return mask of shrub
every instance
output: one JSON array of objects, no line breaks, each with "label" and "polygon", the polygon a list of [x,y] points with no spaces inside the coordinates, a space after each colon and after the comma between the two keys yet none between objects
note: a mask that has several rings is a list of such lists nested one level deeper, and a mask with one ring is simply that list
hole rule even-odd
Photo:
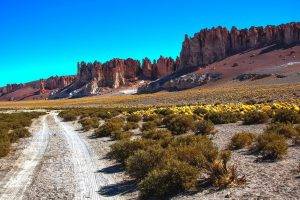
[{"label": "shrub", "polygon": [[196,134],[199,135],[205,135],[214,134],[215,132],[214,125],[211,121],[203,120],[199,122],[198,122],[196,126]]},{"label": "shrub", "polygon": [[86,131],[90,130],[94,128],[98,128],[99,126],[99,120],[96,118],[86,118],[82,119],[78,122],[81,123],[82,126],[85,131]]},{"label": "shrub", "polygon": [[156,129],[157,128],[157,124],[153,121],[147,121],[149,122],[145,122],[142,126],[142,131],[146,131]]},{"label": "shrub", "polygon": [[155,112],[157,114],[165,116],[170,115],[172,115],[174,112],[169,108],[158,108],[160,109],[156,109]]},{"label": "shrub", "polygon": [[246,113],[244,117],[243,124],[248,125],[255,124],[259,124],[266,123],[268,120],[269,116],[264,112],[257,111],[254,111]]},{"label": "shrub", "polygon": [[96,130],[94,134],[96,138],[97,137],[106,137],[110,136],[115,133],[121,131],[122,128],[124,124],[122,123],[125,122],[120,119],[110,119],[110,120]]},{"label": "shrub", "polygon": [[275,113],[274,117],[273,118],[273,122],[290,123],[294,124],[299,123],[300,123],[300,118],[299,113],[294,112],[296,111],[285,109],[280,109],[282,110],[277,110]]},{"label": "shrub", "polygon": [[146,199],[150,198],[157,199],[166,199],[171,196],[179,193],[186,190],[190,190],[196,187],[197,180],[198,176],[198,172],[197,169],[187,164],[187,163],[176,160],[170,159],[163,168],[156,169],[150,172],[146,178],[142,180],[140,184],[139,183],[139,188],[141,193],[141,197]]},{"label": "shrub", "polygon": [[66,110],[61,112],[60,111],[59,116],[65,120],[63,121],[75,121],[77,119],[78,113],[74,110]]},{"label": "shrub", "polygon": [[199,107],[197,108],[192,112],[195,114],[199,116],[203,116],[209,112],[204,108]]},{"label": "shrub", "polygon": [[297,136],[297,131],[293,126],[292,124],[288,123],[287,124],[283,123],[272,123],[266,128],[265,132],[271,132],[276,133],[280,135],[284,136],[288,138],[293,138]]},{"label": "shrub", "polygon": [[288,147],[286,139],[282,136],[275,133],[271,133],[267,132],[258,136],[254,149],[255,150],[259,152],[260,152],[263,157],[263,159],[271,160],[275,160],[280,159],[287,153],[287,149]]},{"label": "shrub", "polygon": [[171,139],[172,137],[172,136],[171,132],[167,130],[158,129],[156,130],[151,130],[143,132],[142,137],[146,139],[156,140],[167,139]]},{"label": "shrub", "polygon": [[139,125],[137,123],[133,122],[128,122],[124,125],[123,129],[126,131],[135,129],[139,128]]},{"label": "shrub", "polygon": [[143,178],[152,170],[156,167],[159,166],[164,159],[164,153],[163,149],[159,146],[154,145],[154,146],[147,148],[147,150],[140,150],[135,153],[127,159],[126,164],[126,171],[132,176],[138,179],[142,179]]},{"label": "shrub", "polygon": [[250,146],[253,142],[255,138],[255,135],[253,133],[245,132],[235,134],[231,139],[231,143],[230,141],[229,148],[232,149],[239,149]]},{"label": "shrub", "polygon": [[177,115],[179,116],[174,116],[168,124],[166,124],[166,126],[172,133],[177,135],[185,133],[190,130],[194,128],[194,121],[192,116],[183,115],[181,116]]},{"label": "shrub", "polygon": [[1,132],[0,137],[0,157],[4,157],[5,156],[9,153],[10,149],[10,139],[8,135],[6,134],[2,134]]},{"label": "shrub", "polygon": [[204,119],[212,121],[215,124],[222,124],[233,123],[237,122],[238,118],[238,115],[236,113],[232,112],[210,112],[212,113],[207,113],[204,117]]},{"label": "shrub", "polygon": [[130,122],[138,122],[142,120],[142,117],[136,114],[131,114],[127,116],[127,121]]},{"label": "shrub", "polygon": [[126,159],[127,159],[137,151],[143,149],[145,149],[150,143],[149,141],[143,140],[121,140],[111,146],[111,150],[109,154],[110,157],[117,160],[119,162],[123,164],[125,163]]},{"label": "shrub", "polygon": [[20,128],[16,129],[11,131],[13,132],[9,133],[10,137],[10,141],[11,143],[16,142],[19,138],[23,138],[28,137],[31,135],[29,131],[27,130],[29,129],[23,128]]},{"label": "shrub", "polygon": [[112,134],[113,139],[118,140],[130,139],[133,135],[133,133],[128,131],[117,131]]}]

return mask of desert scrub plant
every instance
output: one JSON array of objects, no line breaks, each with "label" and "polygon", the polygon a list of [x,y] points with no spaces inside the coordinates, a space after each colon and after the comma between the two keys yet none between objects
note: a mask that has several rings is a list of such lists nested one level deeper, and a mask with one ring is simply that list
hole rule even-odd
[{"label": "desert scrub plant", "polygon": [[249,112],[244,115],[243,124],[246,125],[258,124],[262,124],[267,122],[269,118],[268,114],[264,113],[266,112],[256,111],[251,111],[253,112]]},{"label": "desert scrub plant", "polygon": [[196,126],[195,131],[196,135],[204,135],[215,134],[216,132],[214,126],[214,125],[211,121],[203,120],[196,123]]},{"label": "desert scrub plant", "polygon": [[130,122],[136,122],[136,123],[142,120],[142,117],[139,115],[135,114],[131,114],[127,116],[127,121]]},{"label": "desert scrub plant", "polygon": [[300,122],[300,117],[299,113],[296,112],[292,110],[286,109],[281,109],[276,111],[274,116],[273,118],[273,122],[290,123],[295,124]]},{"label": "desert scrub plant", "polygon": [[155,199],[168,199],[168,197],[175,195],[183,191],[192,190],[196,187],[197,180],[199,172],[196,168],[184,162],[172,159],[168,159],[164,167],[152,170],[139,184],[139,188],[141,195],[141,199],[148,199],[150,198]]},{"label": "desert scrub plant", "polygon": [[272,123],[266,128],[265,132],[271,132],[276,133],[280,135],[285,136],[287,138],[293,138],[297,136],[298,134],[297,130],[296,130],[292,124],[288,123]]},{"label": "desert scrub plant", "polygon": [[63,112],[62,110],[59,114],[60,117],[64,119],[64,121],[74,121],[76,120],[78,116],[80,116],[78,112],[75,110],[64,110]]},{"label": "desert scrub plant", "polygon": [[133,133],[129,131],[115,131],[117,132],[113,132],[112,137],[114,140],[121,140],[130,139],[133,135]]},{"label": "desert scrub plant", "polygon": [[231,143],[230,141],[229,147],[230,149],[235,150],[251,146],[253,142],[255,139],[255,135],[253,133],[247,132],[243,132],[239,133],[236,133],[231,139]]},{"label": "desert scrub plant", "polygon": [[135,122],[128,122],[124,125],[123,129],[126,131],[127,131],[139,128],[139,125]]},{"label": "desert scrub plant", "polygon": [[155,130],[151,129],[153,130],[145,131],[142,133],[142,138],[147,139],[156,140],[167,139],[171,139],[172,137],[172,135],[170,131],[162,129],[157,129]]},{"label": "desert scrub plant", "polygon": [[79,122],[82,126],[83,130],[88,131],[92,129],[98,128],[99,126],[99,122],[98,118],[92,117],[94,118],[86,118],[79,120]]},{"label": "desert scrub plant", "polygon": [[152,142],[151,144],[151,141],[138,139],[139,140],[121,140],[117,142],[111,146],[111,151],[109,152],[109,156],[114,159],[123,164],[125,164],[126,160],[127,159],[132,155],[139,150],[146,149],[146,147],[154,143]]},{"label": "desert scrub plant", "polygon": [[148,121],[144,123],[143,123],[142,127],[142,131],[146,131],[153,130],[157,128],[157,124],[153,121]]},{"label": "desert scrub plant", "polygon": [[253,150],[260,153],[261,154],[263,159],[266,160],[270,160],[274,161],[283,158],[283,156],[287,154],[288,145],[286,140],[285,137],[280,135],[276,133],[269,132],[265,132],[257,137],[255,145]]},{"label": "desert scrub plant", "polygon": [[126,160],[126,170],[128,174],[137,179],[140,180],[146,176],[149,172],[155,168],[160,165],[165,158],[165,153],[163,149],[159,146],[158,145],[154,145],[149,147],[145,150],[140,150],[136,152]]},{"label": "desert scrub plant", "polygon": [[234,123],[238,121],[238,117],[237,113],[233,112],[208,112],[204,117],[204,119],[212,121],[215,124],[223,124]]},{"label": "desert scrub plant", "polygon": [[18,141],[19,138],[23,138],[28,137],[31,135],[29,131],[27,130],[29,129],[23,128],[19,128],[15,129],[10,132],[9,131],[10,142],[13,143],[17,141]]},{"label": "desert scrub plant", "polygon": [[238,177],[235,166],[228,166],[228,164],[227,164],[231,157],[231,152],[227,150],[225,151],[221,151],[219,155],[219,158],[215,160],[210,164],[207,167],[208,181],[215,187],[219,189],[222,189],[227,188],[233,185],[239,185],[245,183],[246,180],[245,177]]},{"label": "desert scrub plant", "polygon": [[10,138],[7,133],[5,133],[1,132],[0,135],[0,158],[5,156],[9,153],[10,149],[11,141],[10,143]]},{"label": "desert scrub plant", "polygon": [[106,137],[110,136],[115,133],[121,131],[124,125],[124,120],[120,118],[113,118],[109,120],[101,126],[94,132],[94,136],[97,137]]},{"label": "desert scrub plant", "polygon": [[194,120],[192,116],[186,115],[175,115],[177,116],[173,116],[173,117],[167,125],[166,123],[166,126],[173,134],[178,135],[188,132],[190,130],[194,129]]},{"label": "desert scrub plant", "polygon": [[200,107],[196,108],[193,112],[195,114],[199,116],[203,116],[208,113],[207,109]]}]

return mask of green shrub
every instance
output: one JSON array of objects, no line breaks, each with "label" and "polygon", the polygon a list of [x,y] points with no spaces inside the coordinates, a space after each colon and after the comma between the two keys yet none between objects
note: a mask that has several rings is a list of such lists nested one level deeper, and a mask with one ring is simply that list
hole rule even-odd
[{"label": "green shrub", "polygon": [[127,122],[124,126],[123,128],[126,132],[127,131],[139,128],[139,125],[137,123],[133,122]]},{"label": "green shrub", "polygon": [[85,119],[81,119],[79,122],[82,126],[85,131],[88,131],[92,129],[100,127],[99,126],[99,120],[96,118],[83,118]]},{"label": "green shrub", "polygon": [[146,150],[140,150],[135,153],[127,159],[126,164],[126,170],[128,174],[138,179],[142,179],[143,178],[152,170],[158,166],[162,164],[161,163],[164,159],[164,150],[159,146],[155,145],[151,147],[146,148],[148,149]]},{"label": "green shrub", "polygon": [[267,122],[269,118],[268,114],[267,114],[264,112],[257,111],[254,111],[246,113],[244,117],[243,124],[247,125],[256,124],[260,124],[265,123]]},{"label": "green shrub", "polygon": [[294,138],[298,134],[296,129],[294,128],[292,124],[288,123],[287,124],[283,123],[272,123],[266,128],[265,132],[271,132],[276,133],[280,135],[284,136],[288,138]]},{"label": "green shrub", "polygon": [[160,116],[156,114],[153,114],[149,115],[145,115],[143,116],[143,120],[144,122],[155,121],[159,121],[160,120]]},{"label": "green shrub", "polygon": [[229,148],[234,150],[235,149],[239,149],[243,148],[248,147],[252,144],[255,138],[255,135],[252,133],[246,132],[242,132],[234,135],[231,139],[231,141],[229,145]]},{"label": "green shrub", "polygon": [[296,112],[292,110],[284,109],[280,109],[282,110],[277,110],[275,113],[274,117],[273,118],[273,122],[290,123],[294,124],[299,123],[300,123],[300,117],[299,113]]},{"label": "green shrub", "polygon": [[146,178],[141,181],[139,185],[139,189],[141,193],[141,197],[144,199],[166,199],[171,196],[179,193],[183,191],[194,189],[196,186],[198,175],[198,170],[184,162],[179,161],[170,159],[163,168],[156,169],[150,172]]},{"label": "green shrub", "polygon": [[149,122],[145,122],[142,126],[142,131],[146,131],[156,129],[157,128],[157,124],[153,121],[147,121]]},{"label": "green shrub", "polygon": [[234,123],[238,121],[238,115],[236,113],[230,112],[209,112],[211,113],[207,113],[204,117],[204,119],[212,121],[215,124],[221,124]]},{"label": "green shrub", "polygon": [[176,115],[178,116],[174,116],[168,124],[166,124],[166,126],[173,134],[177,135],[185,133],[188,131],[193,129],[194,127],[194,121],[192,116],[184,115]]},{"label": "green shrub", "polygon": [[160,109],[156,109],[155,112],[156,114],[166,116],[168,115],[172,115],[174,112],[169,108],[158,108]]},{"label": "green shrub", "polygon": [[20,128],[16,129],[11,131],[13,132],[9,133],[10,137],[10,140],[12,143],[17,141],[19,138],[23,138],[28,137],[31,135],[29,131],[27,130],[29,129],[23,128]]},{"label": "green shrub", "polygon": [[195,133],[198,135],[205,135],[214,134],[216,132],[214,128],[214,124],[210,121],[204,120],[201,121],[196,124],[196,129]]},{"label": "green shrub", "polygon": [[142,117],[136,114],[131,114],[127,116],[127,121],[130,122],[138,122],[142,120]]},{"label": "green shrub", "polygon": [[109,154],[110,157],[117,160],[119,162],[123,164],[124,164],[126,160],[136,152],[139,150],[145,149],[147,146],[151,144],[149,141],[143,140],[120,140],[111,146],[111,150]]},{"label": "green shrub", "polygon": [[255,150],[259,152],[260,152],[263,157],[263,159],[271,160],[275,160],[280,159],[286,154],[287,154],[287,150],[288,146],[285,137],[277,134],[275,133],[267,132],[258,136],[254,149]]}]

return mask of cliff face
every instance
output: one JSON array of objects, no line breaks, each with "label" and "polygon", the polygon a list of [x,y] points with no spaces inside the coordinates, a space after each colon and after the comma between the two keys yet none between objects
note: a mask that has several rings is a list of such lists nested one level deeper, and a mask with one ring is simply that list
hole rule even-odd
[{"label": "cliff face", "polygon": [[209,29],[205,29],[196,34],[190,39],[187,35],[185,38],[180,55],[180,68],[195,66],[204,66],[220,60],[237,53],[256,48],[261,48],[270,45],[276,44],[285,46],[300,42],[300,23],[290,23],[277,26],[255,27],[248,29],[237,30],[234,26],[229,32],[226,28],[220,27]]}]

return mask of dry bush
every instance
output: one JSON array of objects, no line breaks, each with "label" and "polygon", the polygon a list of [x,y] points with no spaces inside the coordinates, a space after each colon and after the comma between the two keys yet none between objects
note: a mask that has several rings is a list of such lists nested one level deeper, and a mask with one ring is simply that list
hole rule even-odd
[{"label": "dry bush", "polygon": [[75,121],[79,115],[79,113],[75,110],[63,110],[65,111],[61,111],[59,114],[60,117],[64,119],[64,121]]},{"label": "dry bush", "polygon": [[149,147],[145,150],[140,150],[135,153],[127,159],[126,164],[126,170],[128,174],[140,180],[141,179],[145,177],[149,172],[158,166],[161,165],[162,161],[165,159],[164,154],[165,156],[164,150],[159,146],[155,145],[150,147]]},{"label": "dry bush", "polygon": [[100,127],[99,126],[99,122],[98,118],[94,118],[96,117],[92,118],[86,118],[79,120],[79,123],[82,125],[83,129],[83,130],[88,131],[92,129]]},{"label": "dry bush", "polygon": [[215,127],[214,129],[214,125],[211,121],[203,120],[201,121],[196,124],[195,133],[198,135],[204,135],[215,134],[216,132]]},{"label": "dry bush", "polygon": [[166,126],[173,134],[178,135],[183,134],[194,128],[194,120],[192,116],[184,115],[175,115]]},{"label": "dry bush", "polygon": [[157,124],[153,121],[149,121],[145,122],[142,126],[142,131],[146,131],[153,130],[157,128]]},{"label": "dry bush", "polygon": [[295,123],[300,123],[300,117],[299,113],[296,112],[292,110],[284,109],[280,109],[282,110],[277,110],[275,113],[274,117],[273,118],[273,122],[288,123],[297,124]]},{"label": "dry bush", "polygon": [[136,123],[142,120],[142,117],[138,115],[134,114],[131,114],[127,116],[127,121],[130,122],[136,122]]},{"label": "dry bush", "polygon": [[275,133],[270,132],[266,132],[258,136],[255,144],[254,149],[255,151],[260,153],[263,157],[264,158],[262,159],[275,161],[275,160],[283,158],[283,156],[287,154],[288,145],[286,140],[285,137]]},{"label": "dry bush", "polygon": [[123,128],[126,132],[127,131],[139,128],[139,125],[137,123],[133,122],[127,122],[124,126]]},{"label": "dry bush", "polygon": [[172,137],[172,136],[171,132],[167,130],[160,129],[152,130],[154,129],[147,131],[143,132],[142,137],[142,138],[154,140],[171,139]]},{"label": "dry bush", "polygon": [[10,143],[10,138],[7,133],[0,133],[0,158],[5,156],[9,153],[10,149],[11,141]]},{"label": "dry bush", "polygon": [[233,150],[239,149],[251,146],[255,138],[255,135],[252,133],[246,132],[242,132],[234,135],[231,139],[231,141],[229,145],[229,148]]},{"label": "dry bush", "polygon": [[109,120],[103,125],[96,130],[94,134],[95,137],[106,137],[110,136],[115,133],[121,131],[124,125],[124,120],[120,118],[113,118]]},{"label": "dry bush", "polygon": [[271,132],[276,133],[280,135],[284,136],[288,138],[292,138],[296,137],[298,133],[296,129],[294,128],[292,124],[288,123],[272,123],[266,128],[265,132]]},{"label": "dry bush", "polygon": [[261,124],[265,123],[267,122],[269,118],[268,114],[264,113],[266,112],[255,111],[251,111],[253,112],[249,112],[245,114],[243,122],[244,125]]},{"label": "dry bush", "polygon": [[175,195],[183,191],[191,190],[196,187],[197,180],[199,172],[196,168],[184,162],[172,159],[168,159],[164,167],[156,169],[150,172],[146,178],[141,181],[139,185],[139,189],[141,193],[141,198],[144,199],[152,198],[153,199],[168,199],[168,197]]},{"label": "dry bush", "polygon": [[126,159],[127,159],[139,150],[146,149],[147,147],[147,146],[151,145],[151,142],[148,140],[142,140],[138,139],[140,140],[121,140],[111,146],[111,150],[109,154],[110,157],[117,160],[119,162],[123,164],[125,164]]},{"label": "dry bush", "polygon": [[237,113],[229,112],[209,112],[211,113],[207,113],[204,117],[204,119],[212,121],[215,124],[223,124],[234,123],[238,121],[238,117]]},{"label": "dry bush", "polygon": [[133,133],[128,131],[116,131],[115,133],[114,131],[112,135],[111,135],[114,140],[123,140],[130,139],[133,135]]}]

